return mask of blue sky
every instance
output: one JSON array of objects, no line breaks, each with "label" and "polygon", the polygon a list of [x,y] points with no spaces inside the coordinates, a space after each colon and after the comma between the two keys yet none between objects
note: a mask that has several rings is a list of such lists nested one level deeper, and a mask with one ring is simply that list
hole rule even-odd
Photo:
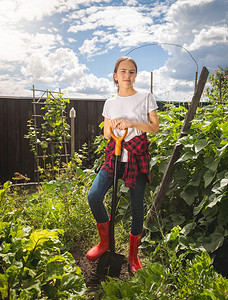
[{"label": "blue sky", "polygon": [[204,65],[211,72],[219,66],[224,67],[228,65],[228,0],[185,0],[149,1],[127,0],[123,1],[99,0],[0,0],[0,96],[32,96],[31,88],[33,83],[37,89],[63,90],[67,97],[82,98],[106,98],[116,92],[112,80],[112,74],[115,62],[119,57],[125,55],[132,50],[130,56],[135,59],[138,65],[138,74],[135,87],[138,90],[150,90],[150,71],[154,73],[154,85],[153,90],[157,99],[164,100],[190,101],[193,95],[195,74],[198,67],[199,74]]}]

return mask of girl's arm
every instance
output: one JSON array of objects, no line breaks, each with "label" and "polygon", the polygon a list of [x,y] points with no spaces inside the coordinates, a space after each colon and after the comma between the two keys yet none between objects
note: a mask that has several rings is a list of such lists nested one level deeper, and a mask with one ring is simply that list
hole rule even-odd
[{"label": "girl's arm", "polygon": [[115,127],[116,128],[123,130],[127,128],[135,128],[140,130],[144,132],[151,133],[157,133],[159,130],[159,123],[156,110],[155,110],[149,113],[149,122],[147,123],[142,123],[134,121],[125,120],[117,119],[112,119],[104,118],[104,136],[106,139],[110,139],[112,137],[111,136],[109,129],[110,124],[114,130]]},{"label": "girl's arm", "polygon": [[105,139],[110,139],[111,137],[110,130],[109,129],[110,123],[110,119],[106,118],[104,118],[104,135]]}]

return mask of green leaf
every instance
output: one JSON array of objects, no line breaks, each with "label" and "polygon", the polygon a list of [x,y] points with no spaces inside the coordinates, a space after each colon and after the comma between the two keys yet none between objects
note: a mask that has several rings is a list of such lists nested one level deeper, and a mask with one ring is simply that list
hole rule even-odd
[{"label": "green leaf", "polygon": [[208,157],[210,158],[206,158],[205,161],[205,167],[209,169],[210,170],[215,172],[217,169],[220,161],[221,160],[217,158],[216,160],[214,157]]},{"label": "green leaf", "polygon": [[228,185],[228,178],[223,178],[225,179],[222,179],[220,183],[220,187],[224,187]]},{"label": "green leaf", "polygon": [[209,198],[209,202],[208,207],[212,208],[214,206],[219,202],[221,201],[224,196],[225,196],[227,192],[226,187],[219,187],[217,188],[213,188],[212,191],[214,192]]},{"label": "green leaf", "polygon": [[199,152],[209,144],[209,141],[205,139],[199,139],[201,140],[197,140],[195,144],[195,152],[197,153]]},{"label": "green leaf", "polygon": [[189,160],[193,160],[191,159],[195,158],[194,153],[191,151],[187,151],[189,152],[185,152],[176,162],[177,163],[181,162],[185,162]]},{"label": "green leaf", "polygon": [[224,232],[225,234],[223,227],[221,226],[219,226],[215,229],[214,233],[210,235],[210,238],[212,242],[210,246],[210,251],[213,252],[219,248],[223,244],[224,240]]},{"label": "green leaf", "polygon": [[207,202],[208,198],[207,196],[206,198],[205,198],[200,202],[198,206],[194,207],[193,213],[195,217],[203,208],[204,208]]},{"label": "green leaf", "polygon": [[189,171],[185,169],[182,168],[178,170],[174,173],[175,178],[180,179],[186,178],[189,174]]},{"label": "green leaf", "polygon": [[198,195],[198,192],[197,187],[193,186],[187,186],[181,193],[180,195],[185,201],[189,206],[192,205],[195,199]]},{"label": "green leaf", "polygon": [[221,125],[221,127],[223,131],[223,135],[227,138],[228,138],[228,121],[227,121]]},{"label": "green leaf", "polygon": [[3,189],[5,189],[5,190],[9,188],[12,184],[12,182],[10,181],[8,181],[3,184]]},{"label": "green leaf", "polygon": [[20,269],[21,268],[17,268],[17,267],[13,265],[11,266],[6,270],[5,274],[7,278],[9,285],[13,285],[16,281],[17,283],[17,274],[19,273]]},{"label": "green leaf", "polygon": [[174,226],[183,224],[186,219],[184,215],[178,214],[174,214],[171,216]]},{"label": "green leaf", "polygon": [[188,223],[186,226],[182,228],[181,233],[181,234],[186,235],[188,235],[194,228],[195,230],[196,224],[195,222],[190,222],[192,223]]},{"label": "green leaf", "polygon": [[223,157],[226,153],[228,145],[227,141],[225,145],[225,146],[220,149],[217,149],[217,153],[219,157]]},{"label": "green leaf", "polygon": [[58,234],[56,231],[46,230],[37,231],[39,230],[32,232],[30,236],[30,239],[26,247],[26,249],[30,251],[35,249],[37,246],[41,245],[45,242],[51,239],[58,239]]},{"label": "green leaf", "polygon": [[[70,274],[72,273],[66,274],[64,274],[61,282],[60,289],[62,291],[66,290],[70,290],[74,291],[74,294],[81,294],[85,292],[86,288],[84,281],[80,273],[81,270],[77,267],[77,271],[75,274]],[[79,269],[79,272],[78,270]]]},{"label": "green leaf", "polygon": [[209,169],[209,170],[206,171],[203,177],[204,179],[204,184],[205,188],[207,188],[213,180],[216,174],[216,171],[213,171]]},{"label": "green leaf", "polygon": [[169,234],[167,234],[164,240],[166,242],[172,241],[173,240],[177,240],[175,239],[179,236],[180,232],[180,228],[181,227],[177,226],[173,228]]}]

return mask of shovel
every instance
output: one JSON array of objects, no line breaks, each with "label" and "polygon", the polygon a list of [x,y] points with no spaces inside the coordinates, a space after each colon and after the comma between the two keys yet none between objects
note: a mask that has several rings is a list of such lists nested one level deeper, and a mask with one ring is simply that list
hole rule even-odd
[{"label": "shovel", "polygon": [[125,137],[128,131],[126,128],[124,135],[120,137],[116,137],[113,132],[111,126],[109,128],[112,137],[115,141],[115,160],[114,171],[113,186],[113,190],[111,210],[110,229],[109,234],[110,246],[110,250],[106,251],[99,259],[97,267],[97,274],[106,276],[115,277],[119,277],[124,258],[124,255],[115,253],[114,230],[115,214],[117,203],[117,187],[118,181],[117,176],[118,164],[121,154],[121,145],[122,141]]}]

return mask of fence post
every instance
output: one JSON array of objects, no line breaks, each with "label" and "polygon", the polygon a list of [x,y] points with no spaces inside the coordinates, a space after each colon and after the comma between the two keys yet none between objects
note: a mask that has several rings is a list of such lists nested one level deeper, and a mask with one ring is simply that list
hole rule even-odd
[{"label": "fence post", "polygon": [[71,157],[73,157],[75,152],[75,122],[76,112],[74,108],[72,107],[70,111],[69,115],[71,119]]}]

